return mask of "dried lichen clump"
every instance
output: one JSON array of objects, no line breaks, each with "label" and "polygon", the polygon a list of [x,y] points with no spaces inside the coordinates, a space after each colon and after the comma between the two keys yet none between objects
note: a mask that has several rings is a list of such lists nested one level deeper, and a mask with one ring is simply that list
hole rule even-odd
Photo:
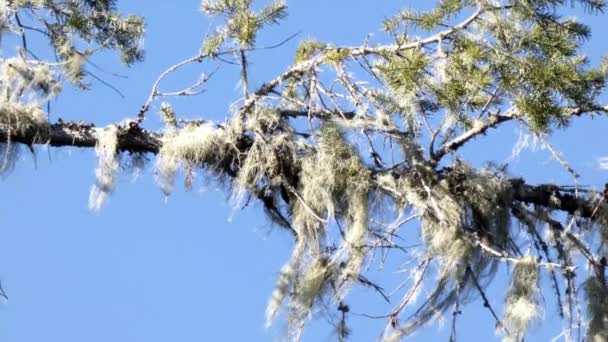
[{"label": "dried lichen clump", "polygon": [[477,292],[476,286],[482,286],[494,275],[498,260],[487,256],[483,248],[501,251],[506,250],[509,239],[510,219],[509,207],[513,197],[511,186],[501,173],[490,170],[475,170],[460,162],[446,168],[446,173],[437,173],[425,163],[419,161],[417,150],[409,147],[408,153],[411,170],[408,176],[396,178],[389,175],[380,176],[377,180],[378,186],[396,199],[397,204],[406,209],[412,207],[420,216],[420,232],[426,251],[424,257],[433,262],[437,267],[436,277],[426,284],[432,286],[424,303],[414,316],[397,331],[386,336],[398,339],[406,336],[452,306],[457,301],[462,304],[472,299]]},{"label": "dried lichen clump", "polygon": [[509,233],[511,225],[511,219],[510,208],[513,201],[513,191],[512,187],[506,178],[500,173],[491,169],[484,169],[476,171],[460,162],[457,167],[458,173],[462,179],[453,191],[459,192],[466,201],[471,209],[471,223],[478,232],[483,232],[480,237],[487,243],[500,249],[504,249],[509,237]]},{"label": "dried lichen clump", "polygon": [[293,221],[300,236],[311,244],[314,249],[319,243],[318,238],[325,233],[326,223],[336,217],[346,222],[346,226],[344,240],[333,258],[334,263],[343,265],[338,286],[347,281],[355,279],[359,275],[365,254],[363,250],[367,237],[368,223],[368,194],[370,185],[371,173],[363,164],[355,150],[344,139],[342,132],[336,126],[324,126],[319,133],[317,153],[302,160],[301,185],[299,191],[301,198],[294,207],[293,214]]},{"label": "dried lichen clump", "polygon": [[587,302],[587,308],[589,319],[587,334],[588,341],[593,342],[603,342],[608,341],[608,287],[595,277],[590,277],[585,283],[584,285]]},{"label": "dried lichen clump", "polygon": [[284,169],[292,166],[297,158],[297,145],[292,129],[276,110],[261,106],[248,116],[241,130],[239,121],[232,124],[232,129],[235,133],[243,131],[251,137],[252,143],[244,159],[240,161],[238,175],[235,181],[238,191],[253,191],[260,187],[265,188],[276,187],[286,182],[283,173]]},{"label": "dried lichen clump", "polygon": [[441,261],[441,267],[440,278],[443,278],[467,263],[463,262],[472,251],[472,246],[463,234],[463,228],[467,222],[466,211],[463,201],[453,195],[447,181],[437,181],[435,173],[423,164],[413,163],[417,177],[402,177],[396,181],[385,178],[382,182],[387,182],[386,186],[404,197],[401,201],[405,206],[413,207],[421,216],[420,221],[421,236],[426,243],[427,253]]},{"label": "dried lichen clump", "polygon": [[608,242],[608,204],[605,199],[603,194],[599,193],[593,194],[593,199],[590,203],[595,212],[591,220],[588,221],[590,230],[596,228],[595,230],[599,231],[599,235],[601,239],[604,243]]},{"label": "dried lichen clump", "polygon": [[[318,144],[314,153],[302,158],[299,187],[292,190],[296,199],[292,207],[292,222],[298,234],[298,240],[291,258],[281,271],[278,282],[267,308],[267,325],[275,318],[284,299],[288,297],[290,311],[288,319],[292,339],[297,340],[316,299],[320,297],[331,282],[333,290],[332,295],[343,296],[348,284],[357,279],[366,255],[365,245],[368,232],[368,194],[370,187],[371,173],[361,161],[355,150],[345,139],[340,129],[336,126],[328,125],[321,128],[317,138]],[[323,247],[329,237],[329,222],[334,219],[346,223],[343,240],[333,254],[328,254]]]},{"label": "dried lichen clump", "polygon": [[115,183],[119,168],[119,163],[117,150],[118,144],[118,127],[115,125],[111,125],[98,132],[98,140],[95,148],[95,152],[98,158],[98,165],[96,171],[96,181],[90,192],[89,201],[89,208],[96,211],[99,210],[114,190]]},{"label": "dried lichen clump", "polygon": [[0,173],[10,170],[18,151],[15,145],[11,143],[11,135],[23,135],[36,136],[38,132],[48,129],[47,116],[40,107],[59,92],[60,86],[51,67],[47,63],[27,61],[21,58],[0,59],[0,125],[3,131],[7,132],[6,143],[1,145],[2,157],[0,164]]},{"label": "dried lichen clump", "polygon": [[157,181],[165,194],[168,195],[172,193],[174,185],[174,181],[177,171],[180,166],[191,165],[195,165],[199,167],[207,167],[212,171],[216,170],[217,166],[227,154],[234,152],[228,152],[228,143],[225,131],[210,123],[196,123],[190,124],[172,133],[168,132],[164,135],[162,147],[157,157],[156,168],[156,175]]},{"label": "dried lichen clump", "polygon": [[355,210],[355,206],[351,205],[354,197],[363,193],[367,193],[370,182],[370,172],[362,163],[354,150],[344,139],[343,135],[337,127],[329,125],[321,128],[318,137],[318,145],[316,153],[302,159],[301,165],[300,184],[298,191],[301,197],[294,207],[293,212],[293,221],[298,230],[299,235],[305,238],[314,238],[312,242],[317,243],[316,238],[322,231],[325,223],[334,218],[336,214],[345,215],[349,209]]},{"label": "dried lichen clump", "polygon": [[[234,178],[234,194],[237,199],[247,192],[253,192],[260,188],[276,187],[284,182],[282,171],[296,159],[296,144],[292,131],[276,111],[262,107],[258,108],[244,120],[235,117],[224,125],[218,125],[207,122],[193,122],[179,129],[174,121],[174,115],[166,105],[161,110],[165,124],[165,134],[163,138],[163,144],[158,156],[156,166],[157,179],[162,189],[167,195],[172,192],[175,175],[181,166],[187,173],[196,168],[204,168],[213,174],[222,176],[228,174]],[[242,151],[246,142],[246,154]]]},{"label": "dried lichen clump", "polygon": [[504,341],[521,341],[524,337],[533,322],[541,316],[541,309],[539,299],[539,290],[538,286],[539,274],[539,266],[537,260],[531,256],[520,259],[514,266],[510,288],[505,300],[504,318],[503,321],[510,334],[504,337]]},{"label": "dried lichen clump", "polygon": [[301,259],[303,255],[305,246],[303,243],[297,243],[292,252],[292,255],[288,262],[282,267],[278,277],[277,283],[266,308],[266,326],[269,327],[279,313],[282,303],[288,295],[291,289],[291,286],[298,271],[298,268],[301,263]]},{"label": "dried lichen clump", "polygon": [[459,162],[452,167],[450,178],[441,180],[432,185],[434,179],[428,176],[425,181],[423,172],[419,172],[420,178],[407,178],[399,180],[395,186],[405,195],[406,201],[421,213],[421,233],[430,254],[442,259],[443,269],[447,272],[455,271],[467,264],[472,264],[480,271],[490,263],[477,253],[475,253],[477,240],[496,250],[503,250],[508,240],[511,221],[509,209],[513,199],[512,189],[507,180],[498,173],[487,170],[477,171]]},{"label": "dried lichen clump", "polygon": [[302,332],[305,320],[309,314],[314,302],[321,293],[327,282],[335,272],[335,265],[323,256],[315,256],[310,262],[307,267],[303,268],[298,280],[292,289],[290,305],[289,322],[290,340],[298,341]]}]

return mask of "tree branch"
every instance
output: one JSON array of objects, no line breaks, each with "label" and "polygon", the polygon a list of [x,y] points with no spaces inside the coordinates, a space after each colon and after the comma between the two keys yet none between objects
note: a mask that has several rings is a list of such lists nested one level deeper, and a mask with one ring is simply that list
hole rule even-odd
[{"label": "tree branch", "polygon": [[590,198],[578,198],[568,193],[561,192],[557,186],[551,185],[537,185],[537,186],[526,184],[523,179],[511,179],[511,183],[513,187],[515,200],[528,204],[532,204],[566,212],[572,215],[585,218],[591,218],[594,212],[595,206]]},{"label": "tree branch", "polygon": [[[0,143],[9,141],[30,146],[38,144],[44,144],[55,147],[67,147],[94,148],[98,140],[99,129],[92,124],[68,122],[60,122],[40,127],[23,130],[11,129],[8,123],[0,123]],[[537,205],[566,212],[573,215],[585,218],[592,218],[595,206],[590,198],[576,197],[569,193],[561,191],[559,187],[552,185],[530,185],[520,178],[514,178],[509,181],[513,188],[514,200],[524,203]],[[150,153],[157,154],[162,146],[163,133],[145,130],[132,121],[128,125],[119,127],[118,146],[118,151],[140,153]],[[391,174],[403,176],[394,170],[390,170]],[[243,146],[243,153],[246,153],[247,146]],[[285,115],[293,114],[292,111]]]},{"label": "tree branch", "polygon": [[[55,147],[67,147],[94,148],[97,143],[99,134],[99,129],[92,124],[77,123],[71,122],[62,122],[24,130],[18,130],[12,129],[8,123],[0,122],[0,142],[5,142],[9,141],[19,143],[30,146],[38,144],[44,144]],[[118,150],[123,151],[142,153],[157,153],[162,145],[161,139],[163,134],[143,129],[133,122],[127,127],[119,127]]]}]

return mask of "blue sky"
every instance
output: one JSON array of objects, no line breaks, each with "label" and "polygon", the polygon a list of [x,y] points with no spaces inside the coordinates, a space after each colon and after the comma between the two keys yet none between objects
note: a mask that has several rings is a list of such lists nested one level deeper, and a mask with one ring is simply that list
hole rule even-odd
[{"label": "blue sky", "polygon": [[[0,305],[0,341],[89,342],[213,341],[274,341],[282,334],[281,324],[270,330],[264,328],[263,316],[266,303],[275,283],[276,274],[290,253],[291,242],[288,234],[270,227],[258,204],[241,211],[232,208],[223,189],[214,182],[199,183],[190,194],[178,189],[167,201],[155,184],[149,168],[137,179],[126,173],[120,180],[116,192],[99,214],[93,214],[87,208],[88,192],[94,181],[95,158],[92,150],[66,149],[38,150],[36,160],[24,152],[14,171],[0,183],[0,218],[0,278],[11,300]],[[68,89],[53,103],[52,118],[84,119],[100,126],[134,116],[145,100],[158,74],[177,61],[195,54],[210,23],[198,10],[199,0],[183,0],[178,2],[160,1],[119,3],[125,12],[141,14],[147,18],[146,61],[128,69],[119,67],[113,54],[100,56],[96,62],[108,71],[128,75],[128,80],[99,73],[126,94],[124,99],[97,82],[89,93]],[[338,44],[358,44],[371,32],[381,40],[380,23],[382,18],[407,5],[419,7],[423,1],[310,0],[289,2],[290,16],[284,24],[264,31],[259,38],[260,46],[271,45],[299,31],[299,37],[274,50],[259,51],[252,59],[252,84],[257,85],[282,71],[289,64],[299,38],[313,37]],[[569,131],[556,132],[553,142],[583,175],[583,184],[601,186],[606,180],[606,172],[597,169],[596,157],[608,155],[608,147],[602,138],[608,127],[605,118],[575,122]],[[178,112],[193,117],[222,120],[231,102],[239,98],[238,68],[223,65],[206,94],[195,98],[182,98],[171,100]],[[570,183],[570,177],[544,152],[527,152],[510,165],[514,174],[527,174],[532,182]],[[490,132],[486,141],[474,143],[461,153],[479,162],[485,160],[506,161],[518,134],[516,125]],[[461,340],[489,340],[495,338],[493,325],[478,301],[468,306],[462,318]],[[354,328],[353,341],[368,341],[378,336],[384,322],[353,318]],[[603,17],[593,19],[594,36],[586,51],[596,59],[607,47],[603,35],[607,28]],[[335,336],[320,317],[304,335],[304,341],[334,341]],[[359,290],[354,293],[355,310],[382,314],[373,308],[380,303],[371,291]],[[197,79],[200,66],[193,66],[162,84],[168,91]],[[435,326],[414,338],[421,341],[447,336],[449,319],[443,328]],[[557,330],[537,329],[535,340],[545,340]],[[502,290],[491,288],[492,300],[498,306],[502,301]],[[4,41],[1,53],[9,55],[15,50]],[[157,117],[150,113],[146,125],[158,126]],[[552,297],[548,296],[548,319],[552,314]]]}]

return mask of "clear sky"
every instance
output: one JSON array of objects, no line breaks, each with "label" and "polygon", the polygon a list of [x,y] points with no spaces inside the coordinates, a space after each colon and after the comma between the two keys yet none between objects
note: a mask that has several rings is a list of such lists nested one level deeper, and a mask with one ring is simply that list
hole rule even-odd
[{"label": "clear sky", "polygon": [[[94,151],[64,148],[57,150],[39,149],[35,160],[25,152],[14,171],[0,182],[0,277],[10,300],[0,304],[0,342],[60,342],[269,341],[278,339],[285,327],[264,328],[264,310],[278,271],[291,252],[290,235],[269,226],[258,204],[241,211],[233,209],[224,190],[214,182],[197,183],[194,191],[187,193],[179,188],[167,201],[154,182],[150,166],[137,179],[128,173],[122,176],[114,194],[99,214],[93,214],[87,208],[88,192],[94,181]],[[106,71],[128,75],[127,80],[91,69],[125,93],[125,99],[95,81],[93,91],[81,92],[68,89],[53,103],[51,119],[84,119],[100,126],[134,116],[145,100],[158,74],[177,61],[195,54],[210,23],[198,10],[199,0],[119,2],[124,11],[145,15],[148,23],[145,44],[147,55],[145,62],[128,69],[118,66],[114,55],[101,56],[97,61]],[[297,32],[301,32],[297,39],[273,50],[259,51],[252,60],[251,73],[254,87],[282,71],[291,62],[298,39],[312,37],[338,44],[360,44],[370,32],[381,40],[380,21],[399,8],[430,3],[425,1],[289,0],[290,16],[282,26],[269,28],[259,37],[259,46],[272,45]],[[608,147],[603,137],[608,128],[608,119],[596,118],[577,121],[568,131],[555,133],[554,143],[583,175],[583,184],[601,187],[606,180],[606,172],[597,169],[596,158],[608,155]],[[196,98],[172,99],[177,111],[191,117],[220,120],[224,118],[231,102],[239,98],[237,67],[224,65],[211,83],[208,93]],[[570,183],[571,179],[545,151],[525,151],[510,167],[514,174],[527,174],[532,182]],[[507,161],[519,130],[513,125],[489,133],[487,140],[473,144],[461,154],[478,162],[488,160]],[[465,341],[495,339],[493,324],[479,302],[467,306],[461,320],[460,337]],[[353,318],[353,341],[370,341],[377,337],[385,322]],[[593,19],[594,36],[586,51],[595,58],[608,49],[603,36],[608,29],[605,16]],[[353,311],[383,314],[374,308],[380,301],[369,291],[355,291]],[[332,341],[336,338],[321,316],[304,335],[304,341]],[[195,66],[162,84],[168,91],[198,78],[199,66]],[[436,325],[413,339],[421,341],[439,337],[445,340],[450,329]],[[549,323],[551,329],[537,329],[535,340],[547,340],[557,327]],[[490,290],[492,303],[500,307],[503,294],[499,288]],[[548,319],[554,316],[553,298],[547,294]],[[146,124],[151,127],[158,126],[158,118],[151,114]],[[12,55],[15,49],[4,42],[2,54]]]}]

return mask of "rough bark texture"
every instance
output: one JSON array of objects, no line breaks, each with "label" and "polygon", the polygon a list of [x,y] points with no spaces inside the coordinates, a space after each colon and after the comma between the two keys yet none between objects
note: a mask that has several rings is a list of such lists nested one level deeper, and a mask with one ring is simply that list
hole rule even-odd
[{"label": "rough bark texture", "polygon": [[[92,124],[68,122],[59,122],[35,129],[30,129],[22,131],[10,130],[9,125],[0,123],[0,142],[5,142],[8,140],[30,146],[38,144],[45,144],[55,147],[69,147],[94,148],[97,142],[98,136],[98,129]],[[133,123],[126,128],[119,129],[119,150],[124,151],[142,153],[157,153],[162,145],[161,139],[162,134],[146,130]]]},{"label": "rough bark texture", "polygon": [[[10,141],[30,146],[39,144],[60,147],[94,148],[97,142],[98,130],[94,124],[90,124],[70,122],[58,122],[35,130],[11,131],[7,125],[0,124],[0,142],[6,142],[8,136]],[[569,214],[585,218],[591,218],[595,207],[588,199],[576,197],[569,193],[564,193],[557,187],[553,185],[534,185],[526,184],[522,178],[514,178],[509,181],[513,185],[514,200],[524,203],[536,205],[566,212]],[[142,153],[149,153],[156,154],[162,146],[162,133],[143,129],[134,122],[119,129],[119,150],[123,152]],[[393,171],[394,176],[399,176],[399,172]],[[291,111],[288,115],[294,115]],[[248,146],[242,146],[245,150]]]}]

